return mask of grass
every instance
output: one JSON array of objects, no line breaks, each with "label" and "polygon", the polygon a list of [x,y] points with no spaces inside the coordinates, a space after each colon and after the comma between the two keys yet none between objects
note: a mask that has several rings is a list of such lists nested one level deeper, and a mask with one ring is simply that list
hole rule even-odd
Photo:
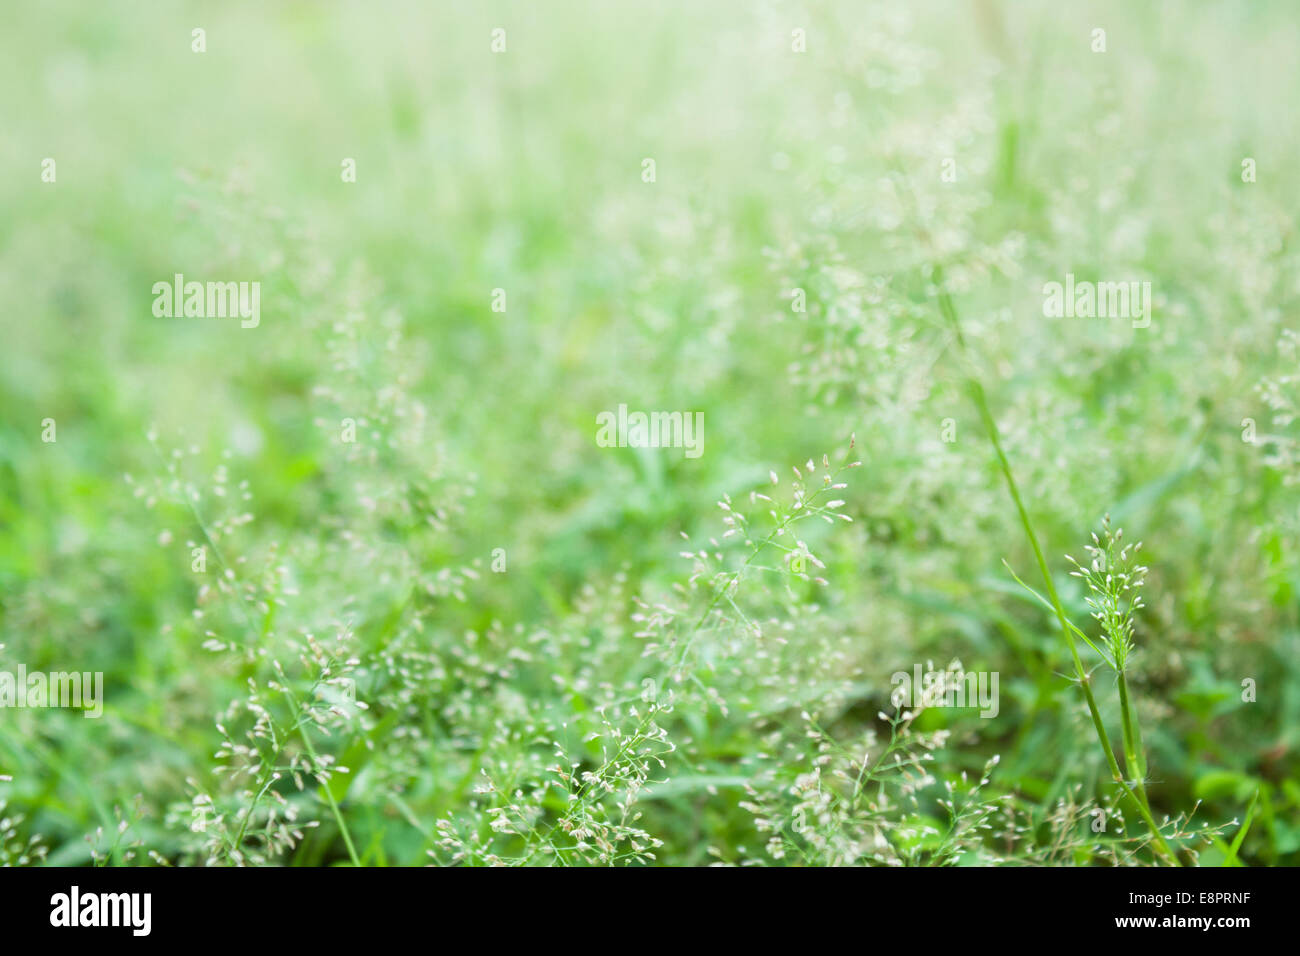
[{"label": "grass", "polygon": [[[0,708],[0,862],[27,865],[865,865],[1274,866],[1300,862],[1300,601],[1296,215],[1286,165],[1300,144],[1287,115],[1299,24],[1283,2],[1204,5],[929,3],[617,6],[573,1],[553,6],[387,4],[87,11],[59,2],[15,11],[0,44],[6,135],[0,145],[0,281],[7,360],[0,364],[0,670],[103,672],[104,717],[58,708]],[[179,273],[199,281],[260,281],[261,322],[153,315],[151,287]],[[601,444],[598,416],[620,408],[703,414],[703,451]],[[1123,315],[1049,316],[1044,287],[1078,283],[1151,283],[1149,325]],[[967,690],[997,675],[997,715],[982,718]]]},{"label": "grass", "polygon": [[[1070,655],[1078,685],[1083,693],[1092,723],[1114,781],[1141,814],[1160,856],[1167,862],[1178,865],[1178,860],[1152,816],[1143,781],[1145,770],[1127,690],[1124,667],[1131,637],[1131,628],[1126,614],[1123,631],[1114,621],[1114,611],[1103,620],[1111,651],[1111,663],[1118,677],[1126,765],[1134,782],[1131,788],[1120,771],[1091,686],[1091,677],[1080,658],[1074,636],[1078,630],[1068,620],[1000,439],[998,428],[989,408],[982,385],[973,377],[968,380],[971,393],[1035,559]],[[965,343],[952,299],[945,289],[942,271],[936,270],[936,284],[940,287],[939,304],[945,319],[951,324],[957,341],[964,351]],[[1096,593],[1110,593],[1094,582],[1090,574],[1089,583]],[[1110,557],[1111,541],[1108,530],[1106,557]],[[1109,573],[1105,575],[1106,586],[1113,581]],[[1100,571],[1106,572],[1110,565],[1104,565]]]}]

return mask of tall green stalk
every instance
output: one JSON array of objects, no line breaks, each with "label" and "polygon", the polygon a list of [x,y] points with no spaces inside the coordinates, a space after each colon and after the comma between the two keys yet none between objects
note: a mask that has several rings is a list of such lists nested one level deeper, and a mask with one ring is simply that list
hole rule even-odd
[{"label": "tall green stalk", "polygon": [[[351,862],[354,867],[360,867],[361,865],[348,829],[328,781],[318,783],[324,793],[347,850]],[[301,738],[315,766],[319,764],[319,757],[306,730],[304,719],[296,697],[288,688],[287,678],[284,685],[286,694],[294,711],[294,721]]]},{"label": "tall green stalk", "polygon": [[1147,804],[1144,781],[1146,773],[1146,768],[1139,727],[1137,721],[1136,708],[1131,707],[1127,681],[1125,672],[1121,670],[1118,674],[1118,685],[1122,716],[1122,724],[1126,766],[1135,782],[1135,788],[1143,803]]},{"label": "tall green stalk", "polygon": [[[1091,680],[1081,661],[1068,620],[1000,440],[999,431],[990,411],[983,387],[971,372],[966,372],[966,379],[975,404],[995,452],[1010,495],[1015,505],[1074,664],[1077,681],[1083,692],[1095,730],[1114,781],[1137,808],[1150,830],[1155,846],[1162,856],[1175,865],[1182,865],[1160,831],[1149,809],[1139,769],[1141,763],[1134,748],[1135,736],[1129,714],[1127,686],[1121,682],[1124,715],[1126,763],[1136,778],[1141,798],[1125,782],[1104,726],[1091,686]],[[961,351],[963,362],[969,363],[970,357],[953,302],[943,285],[942,269],[936,265],[934,272],[940,311],[951,327]]]}]

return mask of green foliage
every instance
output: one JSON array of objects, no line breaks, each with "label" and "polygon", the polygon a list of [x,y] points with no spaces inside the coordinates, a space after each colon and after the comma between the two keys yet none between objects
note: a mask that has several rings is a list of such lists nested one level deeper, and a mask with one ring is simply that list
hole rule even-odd
[{"label": "green foliage", "polygon": [[[558,4],[229,5],[77,6],[60,1],[13,8],[0,41],[0,81],[13,95],[0,148],[0,332],[0,669],[103,671],[103,718],[64,709],[0,709],[0,863],[118,865],[1104,865],[1300,863],[1300,487],[1296,213],[1288,159],[1300,153],[1286,92],[1300,87],[1295,17],[1287,3],[1180,5],[1172,41],[1165,9],[1116,2],[1046,3]],[[261,283],[261,323],[152,315],[152,285],[174,276]],[[704,453],[597,445],[596,415],[619,406],[704,413]],[[1044,315],[1044,284],[1150,281],[1151,322]],[[1001,675],[998,715],[941,702],[972,673]],[[925,666],[939,697],[910,703],[892,698],[891,675]],[[1144,542],[1140,564],[1103,516]],[[1081,565],[1064,555],[1100,527]]]}]

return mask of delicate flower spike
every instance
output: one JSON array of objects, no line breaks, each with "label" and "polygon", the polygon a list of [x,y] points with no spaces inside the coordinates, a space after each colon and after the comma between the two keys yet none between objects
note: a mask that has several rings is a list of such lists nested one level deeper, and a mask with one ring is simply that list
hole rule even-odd
[{"label": "delicate flower spike", "polygon": [[1134,564],[1133,557],[1140,545],[1129,548],[1120,546],[1118,531],[1111,533],[1108,516],[1104,521],[1101,537],[1092,533],[1097,546],[1087,548],[1094,555],[1087,568],[1070,556],[1066,556],[1076,569],[1071,574],[1084,580],[1090,593],[1086,600],[1092,616],[1102,627],[1102,646],[1091,645],[1102,654],[1108,666],[1118,672],[1123,672],[1134,646],[1134,613],[1143,607],[1140,592],[1146,569]]}]

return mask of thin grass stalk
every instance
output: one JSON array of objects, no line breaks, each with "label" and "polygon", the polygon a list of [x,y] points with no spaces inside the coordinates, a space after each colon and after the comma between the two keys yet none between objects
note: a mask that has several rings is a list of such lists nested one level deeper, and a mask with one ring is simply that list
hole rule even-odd
[{"label": "thin grass stalk", "polygon": [[[966,372],[967,383],[998,460],[1003,475],[1019,516],[1071,655],[1079,685],[1083,691],[1096,733],[1105,755],[1114,781],[1137,808],[1150,830],[1156,850],[1176,866],[1182,864],[1161,833],[1144,799],[1140,799],[1124,780],[1104,726],[1091,686],[1090,678],[1079,656],[1067,617],[1058,595],[1049,569],[1000,441],[999,431],[993,418],[982,386],[972,373]],[[965,362],[969,362],[969,355],[952,300],[943,286],[942,268],[936,265],[934,271],[940,311],[951,326]]]},{"label": "thin grass stalk", "polygon": [[1131,707],[1125,671],[1118,671],[1118,685],[1121,708],[1126,767],[1134,781],[1134,785],[1138,794],[1149,807],[1146,795],[1144,782],[1146,774],[1145,761],[1135,707]]},{"label": "thin grass stalk", "polygon": [[[328,781],[319,782],[345,844],[350,859],[354,867],[360,867],[361,865],[348,829]],[[288,689],[287,679],[285,685],[287,695],[293,709],[298,732],[314,764],[319,766],[319,757],[306,730],[304,719],[296,697]]]}]

